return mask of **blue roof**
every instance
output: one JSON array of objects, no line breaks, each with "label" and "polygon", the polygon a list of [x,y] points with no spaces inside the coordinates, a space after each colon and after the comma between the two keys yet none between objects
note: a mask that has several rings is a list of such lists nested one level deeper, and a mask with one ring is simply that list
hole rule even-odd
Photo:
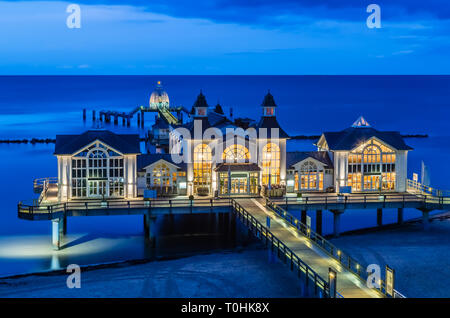
[{"label": "blue roof", "polygon": [[403,138],[399,132],[391,131],[382,132],[370,127],[351,127],[339,132],[326,132],[322,134],[327,143],[329,150],[351,150],[374,137],[375,137],[388,145],[398,150],[410,150],[414,149],[404,143]]},{"label": "blue roof", "polygon": [[186,171],[187,167],[186,163],[183,163],[177,164],[173,162],[171,154],[142,154],[137,157],[137,169],[138,171],[143,169],[149,165],[158,161],[162,159],[176,166],[180,169],[184,171]]},{"label": "blue roof", "polygon": [[259,129],[264,128],[267,130],[267,136],[265,136],[269,139],[272,138],[272,129],[278,129],[278,137],[281,138],[289,138],[289,135],[282,129],[277,120],[274,116],[269,117],[263,116],[258,123],[255,128],[257,129],[258,135],[258,137],[260,132]]},{"label": "blue roof", "polygon": [[287,152],[286,155],[286,166],[288,169],[299,162],[304,160],[308,158],[312,158],[322,163],[327,167],[325,168],[333,169],[333,164],[328,154],[329,153],[325,151],[321,151],[301,152],[297,151],[295,152]]},{"label": "blue roof", "polygon": [[116,134],[107,130],[89,130],[84,133],[79,135],[57,135],[56,138],[55,150],[54,155],[71,155],[82,149],[93,142],[98,140],[115,149],[123,154],[140,154],[140,137],[136,134]]}]

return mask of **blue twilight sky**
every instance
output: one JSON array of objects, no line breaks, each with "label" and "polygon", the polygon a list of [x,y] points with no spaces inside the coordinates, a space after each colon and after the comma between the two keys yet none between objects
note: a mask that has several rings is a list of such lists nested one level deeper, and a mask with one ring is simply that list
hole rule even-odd
[{"label": "blue twilight sky", "polygon": [[[240,74],[450,74],[450,3],[446,0],[254,0],[152,0],[148,1],[138,0],[82,0],[74,2],[52,1],[0,1],[0,74]],[[367,6],[373,2],[381,7],[381,29],[370,29],[366,26]],[[81,6],[81,29],[68,29],[66,8],[71,2]]]}]

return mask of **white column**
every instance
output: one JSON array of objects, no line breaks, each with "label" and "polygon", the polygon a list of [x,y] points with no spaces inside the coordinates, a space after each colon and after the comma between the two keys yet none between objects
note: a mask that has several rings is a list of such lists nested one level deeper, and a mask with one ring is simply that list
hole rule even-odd
[{"label": "white column", "polygon": [[129,174],[128,167],[128,159],[125,155],[123,159],[124,178],[124,192],[125,198],[128,197],[128,191],[129,187],[128,184],[128,172]]},{"label": "white column", "polygon": [[407,169],[407,151],[398,151],[396,154],[395,171],[396,169],[396,190],[399,192],[406,192]]},{"label": "white column", "polygon": [[287,185],[286,184],[286,139],[281,139],[279,143],[280,149],[280,178],[281,184]]},{"label": "white column", "polygon": [[345,186],[345,182],[347,178],[347,170],[348,166],[347,162],[348,158],[348,152],[336,152],[334,155],[334,169],[335,181],[334,179],[335,184],[336,192],[339,192],[340,186]]},{"label": "white column", "polygon": [[52,241],[53,249],[55,250],[59,250],[62,244],[63,224],[63,222],[61,218],[59,219],[53,219],[52,222]]}]

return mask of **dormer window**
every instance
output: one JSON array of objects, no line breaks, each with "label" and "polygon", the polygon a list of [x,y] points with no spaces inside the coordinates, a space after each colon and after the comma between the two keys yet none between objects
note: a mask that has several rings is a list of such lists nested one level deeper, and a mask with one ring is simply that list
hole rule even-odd
[{"label": "dormer window", "polygon": [[201,90],[200,93],[197,98],[196,102],[194,103],[192,113],[194,113],[195,117],[206,117],[207,115],[207,111],[208,105],[205,97],[202,92]]},{"label": "dormer window", "polygon": [[197,107],[197,114],[195,115],[200,116],[206,116],[207,114],[207,108],[205,107]]},{"label": "dormer window", "polygon": [[264,107],[264,111],[263,115],[266,116],[273,116],[275,115],[275,111],[274,107]]}]

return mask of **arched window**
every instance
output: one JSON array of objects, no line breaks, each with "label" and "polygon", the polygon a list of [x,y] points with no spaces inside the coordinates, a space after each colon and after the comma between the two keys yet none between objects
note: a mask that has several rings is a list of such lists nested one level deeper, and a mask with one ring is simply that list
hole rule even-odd
[{"label": "arched window", "polygon": [[348,185],[351,186],[353,191],[380,190],[395,190],[395,181],[396,177],[395,172],[395,164],[396,156],[394,150],[382,144],[376,140],[373,139],[350,152],[348,160]]},{"label": "arched window", "polygon": [[170,178],[171,176],[169,167],[166,164],[162,163],[155,166],[152,172],[152,186],[157,186],[161,187],[170,186]]},{"label": "arched window", "polygon": [[194,173],[194,192],[197,193],[198,188],[207,188],[209,192],[211,184],[212,155],[211,148],[206,144],[198,144],[194,149],[193,171]]},{"label": "arched window", "polygon": [[119,197],[124,195],[124,165],[123,156],[111,149],[98,142],[81,151],[72,157],[72,197]]},{"label": "arched window", "polygon": [[237,144],[227,147],[224,151],[222,157],[223,161],[229,163],[237,163],[248,162],[250,159],[250,154],[248,150],[245,146]]},{"label": "arched window", "polygon": [[108,156],[107,153],[102,150],[98,149],[92,151],[89,155],[88,166],[88,177],[91,178],[107,178],[107,160]]},{"label": "arched window", "polygon": [[323,190],[323,170],[318,169],[317,165],[311,161],[306,161],[301,165],[300,170],[300,190]]},{"label": "arched window", "polygon": [[278,145],[274,143],[268,143],[263,147],[262,156],[262,167],[263,165],[262,174],[262,184],[265,185],[272,184],[270,185],[280,184],[280,149]]}]

